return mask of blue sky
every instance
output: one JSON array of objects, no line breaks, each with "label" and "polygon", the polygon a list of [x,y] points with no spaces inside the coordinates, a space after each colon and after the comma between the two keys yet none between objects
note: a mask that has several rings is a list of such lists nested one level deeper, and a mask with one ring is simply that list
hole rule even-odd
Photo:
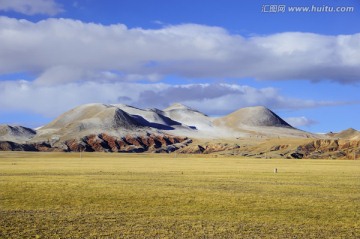
[{"label": "blue sky", "polygon": [[[242,107],[258,105],[267,106],[286,120],[301,129],[313,132],[339,131],[351,127],[360,129],[359,117],[360,107],[359,85],[360,79],[360,29],[357,25],[360,20],[360,2],[355,0],[241,0],[174,1],[156,0],[143,1],[137,0],[81,0],[31,0],[0,0],[0,124],[18,124],[30,127],[35,127],[45,124],[63,112],[81,104],[97,102],[108,103],[123,103],[145,108],[152,107],[163,108],[175,102],[181,102],[213,116],[225,115]],[[352,7],[352,12],[289,12],[291,7],[325,8]],[[284,6],[284,12],[261,12],[272,7]]]}]

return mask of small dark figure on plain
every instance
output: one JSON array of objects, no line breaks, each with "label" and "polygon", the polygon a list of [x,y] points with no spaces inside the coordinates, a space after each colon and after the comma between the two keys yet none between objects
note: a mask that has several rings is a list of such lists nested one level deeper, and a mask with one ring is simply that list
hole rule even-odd
[{"label": "small dark figure on plain", "polygon": [[278,173],[278,169],[276,168],[274,168],[274,173]]}]

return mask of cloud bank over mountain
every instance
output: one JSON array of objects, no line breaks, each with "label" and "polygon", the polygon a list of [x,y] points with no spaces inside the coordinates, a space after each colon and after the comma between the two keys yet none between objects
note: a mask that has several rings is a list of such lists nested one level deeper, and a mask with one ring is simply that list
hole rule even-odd
[{"label": "cloud bank over mountain", "polygon": [[32,112],[50,117],[53,117],[73,107],[83,104],[92,102],[117,103],[123,103],[133,105],[139,107],[152,107],[163,108],[172,103],[181,102],[211,115],[223,115],[229,113],[235,109],[243,107],[259,105],[264,105],[273,109],[297,109],[312,108],[348,104],[348,102],[306,100],[287,96],[282,94],[282,92],[274,88],[256,88],[244,85],[230,84],[197,84],[175,85],[160,83],[145,84],[141,83],[105,82],[94,82],[68,83],[60,85],[40,85],[33,82],[25,81],[9,81],[5,82],[0,82],[0,108],[5,111]]}]

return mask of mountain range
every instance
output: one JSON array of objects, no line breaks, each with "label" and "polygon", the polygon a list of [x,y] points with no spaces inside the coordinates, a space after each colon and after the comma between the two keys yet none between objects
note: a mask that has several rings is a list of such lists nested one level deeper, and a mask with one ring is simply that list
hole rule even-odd
[{"label": "mountain range", "polygon": [[[64,113],[48,124],[35,130],[20,126],[0,125],[0,150],[25,151],[63,151],[67,152],[76,151],[125,152],[153,152],[206,153],[237,154],[244,156],[259,157],[277,157],[300,158],[308,157],[325,158],[329,157],[344,158],[349,157],[349,152],[356,155],[359,150],[357,143],[360,139],[360,132],[353,129],[349,129],[339,133],[315,134],[296,129],[272,111],[261,106],[242,108],[226,116],[214,118],[179,103],[174,104],[165,109],[142,109],[122,104],[100,104],[96,103],[79,106]],[[320,145],[326,148],[318,153]],[[319,147],[310,147],[311,142]],[[350,140],[350,144],[344,143]],[[338,145],[334,149],[334,144]]]}]

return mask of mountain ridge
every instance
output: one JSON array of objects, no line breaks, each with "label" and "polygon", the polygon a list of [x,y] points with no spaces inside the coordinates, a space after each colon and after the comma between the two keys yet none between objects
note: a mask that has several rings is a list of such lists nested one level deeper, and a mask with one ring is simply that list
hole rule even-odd
[{"label": "mountain ridge", "polygon": [[[294,128],[287,123],[272,111],[262,106],[242,108],[223,117],[217,118],[212,118],[201,112],[179,103],[176,103],[162,110],[158,109],[143,109],[123,104],[110,104],[92,103],[78,106],[60,115],[52,121],[35,131],[34,137],[29,137],[32,141],[39,142],[55,138],[60,138],[64,140],[75,138],[79,139],[88,135],[105,133],[115,137],[122,137],[128,135],[133,135],[140,136],[150,134],[168,134],[178,136],[190,136],[193,138],[218,138],[249,137],[253,134],[257,134],[268,137],[284,136],[291,137],[309,137],[309,134]],[[3,136],[3,141],[7,138]]]},{"label": "mountain ridge", "polygon": [[[267,150],[278,157],[320,157],[317,152],[318,148],[337,157],[343,156],[350,152],[356,152],[358,143],[348,144],[342,141],[336,141],[339,137],[343,140],[357,140],[360,133],[353,129],[346,130],[337,134],[327,135],[314,134],[294,128],[279,116],[268,108],[261,106],[242,108],[222,117],[212,118],[203,113],[182,104],[176,103],[162,110],[154,108],[150,109],[143,109],[123,104],[109,104],[93,103],[78,106],[60,115],[55,119],[37,130],[23,128],[13,128],[6,126],[0,126],[0,150],[33,151],[72,151],[123,152],[170,152],[177,151],[185,153],[198,153],[231,152],[246,156],[263,155]],[[293,139],[296,144],[291,146],[280,141],[284,139]],[[332,147],[338,151],[342,151],[336,154],[325,147]],[[321,140],[335,140],[333,144]],[[343,152],[346,147],[351,147],[349,151]],[[332,145],[341,145],[336,148]],[[228,141],[234,143],[222,143]],[[256,145],[267,145],[261,147]]]}]

